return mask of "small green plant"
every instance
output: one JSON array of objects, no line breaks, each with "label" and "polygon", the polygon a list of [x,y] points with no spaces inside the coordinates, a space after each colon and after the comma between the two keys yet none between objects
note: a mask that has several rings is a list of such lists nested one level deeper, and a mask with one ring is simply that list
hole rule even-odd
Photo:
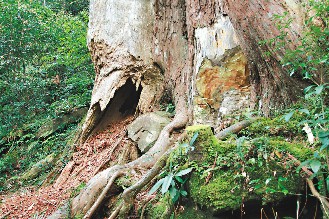
[{"label": "small green plant", "polygon": [[[174,172],[170,171],[166,176],[162,178],[153,186],[149,192],[149,196],[155,192],[161,187],[161,193],[164,194],[168,192],[169,192],[173,202],[176,203],[181,195],[186,197],[187,193],[184,189],[184,185],[187,180],[188,179],[183,179],[182,176],[186,175],[191,172],[194,168],[189,168],[176,172]],[[163,175],[165,174],[164,172]],[[162,175],[161,173],[160,176]]]},{"label": "small green plant", "polygon": [[161,104],[160,107],[161,110],[169,113],[174,114],[175,112],[175,105],[173,103],[169,103],[167,104]]},{"label": "small green plant", "polygon": [[[194,144],[198,136],[198,132],[196,132],[188,143],[181,143],[178,148],[173,154],[169,160],[169,171],[162,172],[159,176],[162,177],[151,189],[149,192],[149,196],[154,193],[161,187],[161,191],[162,195],[169,192],[173,202],[176,203],[182,195],[186,197],[187,193],[184,189],[184,185],[188,178],[183,179],[183,175],[184,176],[190,173],[193,169],[193,167],[188,168],[181,170],[179,163],[186,163],[186,154],[190,151],[194,151]],[[173,164],[176,162],[176,165]]]}]

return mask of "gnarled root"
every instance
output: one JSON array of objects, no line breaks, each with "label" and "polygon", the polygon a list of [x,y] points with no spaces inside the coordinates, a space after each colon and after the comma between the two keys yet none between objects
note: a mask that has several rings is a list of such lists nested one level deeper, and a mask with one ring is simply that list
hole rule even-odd
[{"label": "gnarled root", "polygon": [[114,174],[112,176],[104,189],[98,198],[93,205],[87,212],[84,217],[84,219],[90,218],[100,205],[104,199],[108,192],[114,182],[114,180],[120,176],[124,174],[123,170],[119,170]]},{"label": "gnarled root", "polygon": [[184,99],[178,101],[177,106],[179,109],[171,123],[164,127],[153,147],[148,152],[132,162],[122,165],[117,165],[107,169],[99,173],[92,178],[78,196],[73,199],[72,204],[72,215],[81,214],[85,215],[84,218],[90,218],[99,206],[100,206],[106,195],[111,194],[118,194],[118,188],[114,181],[119,177],[135,169],[147,169],[151,168],[145,176],[132,186],[125,190],[122,195],[123,201],[112,214],[110,218],[114,218],[119,215],[122,216],[128,213],[138,192],[154,178],[160,171],[164,167],[169,155],[168,148],[175,142],[170,139],[171,133],[176,129],[185,127],[188,121],[187,112]]}]

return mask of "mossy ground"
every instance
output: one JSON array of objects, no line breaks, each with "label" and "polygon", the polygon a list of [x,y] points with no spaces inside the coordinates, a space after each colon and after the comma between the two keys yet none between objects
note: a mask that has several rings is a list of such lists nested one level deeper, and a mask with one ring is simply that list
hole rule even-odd
[{"label": "mossy ground", "polygon": [[[296,172],[296,166],[286,155],[289,153],[299,160],[303,161],[313,154],[312,149],[306,146],[304,142],[297,140],[303,138],[300,127],[298,126],[299,120],[293,120],[288,123],[278,117],[273,119],[265,118],[259,120],[242,132],[243,136],[237,137],[232,137],[225,141],[219,141],[214,135],[210,127],[205,125],[201,125],[191,126],[187,128],[187,132],[190,139],[197,131],[198,137],[195,143],[195,150],[189,154],[189,159],[194,161],[195,171],[192,175],[189,181],[188,191],[191,198],[196,204],[215,213],[221,212],[229,209],[231,210],[238,209],[242,203],[251,200],[261,200],[264,204],[281,200],[288,195],[296,194],[300,189],[301,179]],[[206,178],[211,174],[210,180]]]},{"label": "mossy ground", "polygon": [[171,197],[168,193],[162,197],[159,197],[159,196],[149,204],[146,210],[147,211],[147,215],[146,218],[151,219],[165,219],[169,218],[172,213],[173,204],[171,198]]}]

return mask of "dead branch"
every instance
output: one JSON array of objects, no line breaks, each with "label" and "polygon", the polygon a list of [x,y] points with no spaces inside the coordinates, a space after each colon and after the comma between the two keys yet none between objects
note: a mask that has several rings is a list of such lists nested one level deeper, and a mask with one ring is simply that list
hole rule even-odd
[{"label": "dead branch", "polygon": [[309,186],[310,190],[315,197],[318,198],[318,199],[321,203],[325,207],[326,211],[325,213],[328,214],[329,212],[328,213],[329,207],[329,203],[325,197],[320,195],[320,194],[316,189],[314,185],[313,181],[308,178],[306,180]]},{"label": "dead branch", "polygon": [[[322,205],[325,212],[324,212],[327,216],[329,213],[329,204],[328,200],[317,191],[312,180],[308,178],[306,178],[306,181],[308,185],[313,196],[317,198],[320,202]],[[296,158],[292,155],[288,153],[288,158],[289,158],[293,161],[294,161],[295,166],[300,166],[301,164],[301,162]],[[304,166],[300,169],[304,170],[302,171],[307,174],[307,177],[309,177],[313,175],[313,172],[308,169]]]},{"label": "dead branch", "polygon": [[237,123],[221,131],[217,134],[216,133],[216,137],[220,140],[224,139],[230,135],[230,134],[234,134],[239,132],[243,129],[247,127],[260,118],[256,117],[258,118],[253,118],[249,120],[245,120]]}]

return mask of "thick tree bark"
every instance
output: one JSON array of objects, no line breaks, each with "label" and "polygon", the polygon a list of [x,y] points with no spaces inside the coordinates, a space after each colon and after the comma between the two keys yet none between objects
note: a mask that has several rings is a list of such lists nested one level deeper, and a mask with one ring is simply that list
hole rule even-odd
[{"label": "thick tree bark", "polygon": [[[305,16],[300,0],[285,1],[281,0],[268,1],[264,0],[235,1],[229,0],[224,0],[224,13],[227,13],[231,20],[241,44],[241,46],[247,57],[251,74],[250,77],[250,82],[252,86],[252,98],[251,103],[255,109],[257,103],[259,108],[266,116],[270,114],[271,109],[279,107],[285,107],[295,101],[302,94],[301,89],[303,86],[303,82],[301,82],[301,77],[297,78],[290,77],[288,72],[283,68],[280,62],[283,56],[282,51],[289,49],[294,49],[298,44],[298,38],[301,33],[303,25],[303,19]],[[283,18],[287,21],[292,17],[292,21],[289,28],[283,29],[289,34],[283,39],[285,42],[280,50],[275,50],[276,43],[260,45],[261,41],[273,39],[281,34],[276,24],[279,21],[274,18],[277,15],[282,15],[287,11],[287,15]],[[270,51],[271,55],[265,55]]]}]

